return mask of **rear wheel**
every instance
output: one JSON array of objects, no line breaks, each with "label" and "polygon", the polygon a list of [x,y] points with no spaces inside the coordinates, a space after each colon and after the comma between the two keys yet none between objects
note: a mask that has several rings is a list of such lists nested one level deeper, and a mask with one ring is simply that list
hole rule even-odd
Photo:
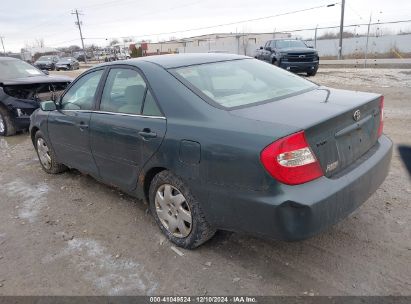
[{"label": "rear wheel", "polygon": [[214,235],[216,231],[206,220],[199,203],[194,197],[186,185],[177,177],[169,171],[163,171],[156,175],[151,183],[149,192],[150,206],[151,212],[160,228],[170,241],[180,247],[191,249],[196,248],[208,240]]},{"label": "rear wheel", "polygon": [[13,121],[8,110],[5,108],[1,106],[0,107],[0,136],[10,136],[15,134],[16,133],[16,129]]},{"label": "rear wheel", "polygon": [[35,135],[35,146],[38,156],[40,163],[44,171],[50,174],[56,174],[64,171],[68,168],[62,164],[61,164],[56,161],[56,157],[54,151],[51,146],[47,142],[43,134],[39,130]]}]

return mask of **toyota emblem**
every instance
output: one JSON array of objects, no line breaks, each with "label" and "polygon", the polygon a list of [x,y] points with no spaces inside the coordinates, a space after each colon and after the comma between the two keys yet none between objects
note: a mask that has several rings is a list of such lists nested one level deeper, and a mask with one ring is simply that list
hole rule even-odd
[{"label": "toyota emblem", "polygon": [[359,121],[361,117],[361,113],[360,110],[356,110],[353,114],[353,118],[355,121]]}]

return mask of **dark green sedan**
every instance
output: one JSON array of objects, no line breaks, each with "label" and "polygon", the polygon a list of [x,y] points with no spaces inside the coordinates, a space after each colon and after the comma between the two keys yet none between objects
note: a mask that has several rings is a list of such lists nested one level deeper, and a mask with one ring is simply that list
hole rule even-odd
[{"label": "dark green sedan", "polygon": [[145,57],[138,59],[99,65],[80,75],[66,90],[59,102],[43,102],[40,109],[31,116],[30,133],[42,167],[48,173],[58,173],[70,168],[75,168],[149,203],[152,214],[163,233],[176,245],[186,248],[194,248],[211,238],[218,229],[241,232],[273,239],[296,240],[307,238],[334,224],[348,215],[370,197],[384,180],[388,172],[392,151],[392,143],[383,133],[383,97],[377,94],[347,91],[323,87],[276,67],[249,57],[225,54],[186,54]]}]

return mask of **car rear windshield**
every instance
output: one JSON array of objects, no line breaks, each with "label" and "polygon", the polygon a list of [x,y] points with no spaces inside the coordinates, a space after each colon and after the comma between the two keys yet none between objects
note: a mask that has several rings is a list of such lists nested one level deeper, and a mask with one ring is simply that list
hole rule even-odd
[{"label": "car rear windshield", "polygon": [[0,70],[1,78],[6,79],[14,79],[18,78],[31,77],[35,76],[44,75],[41,71],[29,64],[23,61],[19,60],[4,60],[0,61]]},{"label": "car rear windshield", "polygon": [[315,88],[317,85],[298,76],[267,63],[253,59],[244,59],[189,66],[175,69],[176,76],[200,93],[214,102],[226,108],[232,108],[250,105],[257,103],[275,100]]}]

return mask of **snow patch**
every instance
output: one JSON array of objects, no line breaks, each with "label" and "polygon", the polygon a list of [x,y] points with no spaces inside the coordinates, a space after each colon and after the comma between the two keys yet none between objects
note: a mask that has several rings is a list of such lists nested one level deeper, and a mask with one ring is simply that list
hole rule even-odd
[{"label": "snow patch", "polygon": [[69,257],[71,262],[78,272],[82,274],[84,279],[90,282],[97,288],[103,291],[109,295],[124,295],[137,294],[152,295],[157,288],[158,284],[151,278],[151,274],[146,272],[141,264],[129,259],[121,258],[117,258],[113,255],[107,253],[107,249],[95,240],[89,239],[74,239],[67,242],[67,247],[56,255],[43,258],[42,263],[49,263],[65,257]]},{"label": "snow patch", "polygon": [[27,183],[19,179],[8,183],[7,183],[2,186],[0,191],[9,197],[13,197],[16,196],[22,199],[21,207],[20,207],[18,212],[19,218],[26,219],[30,222],[34,222],[41,209],[46,205],[46,199],[45,195],[49,192],[48,186],[44,183],[40,183],[34,186]]}]

